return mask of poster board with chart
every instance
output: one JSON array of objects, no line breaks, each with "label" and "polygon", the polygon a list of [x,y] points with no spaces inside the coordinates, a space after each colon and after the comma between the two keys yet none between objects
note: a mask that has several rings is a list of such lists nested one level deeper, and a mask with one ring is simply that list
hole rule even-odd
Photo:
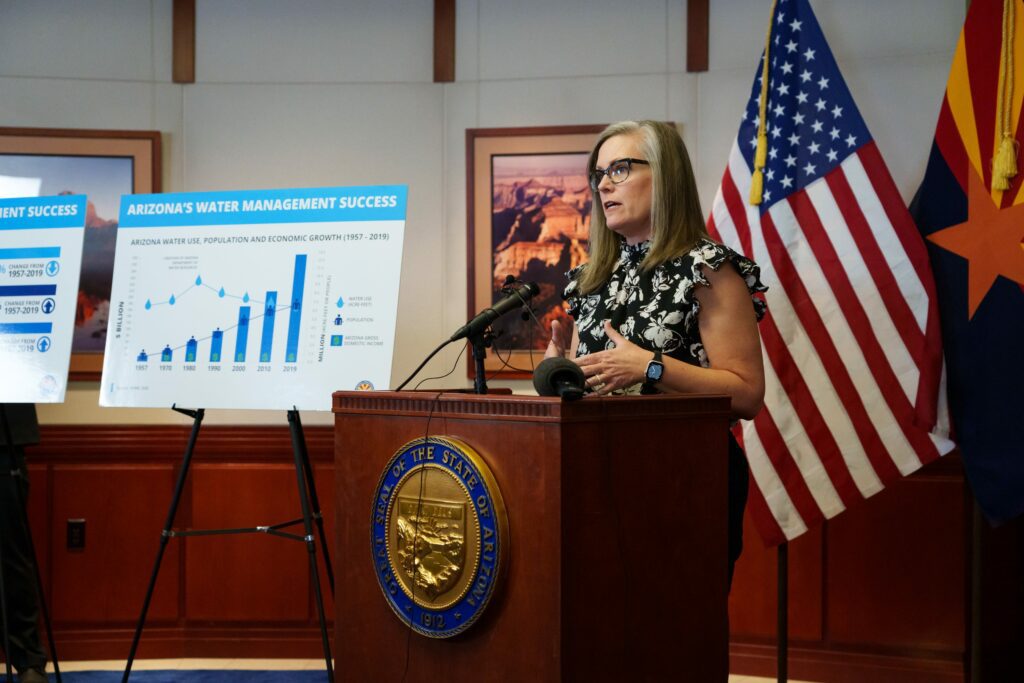
[{"label": "poster board with chart", "polygon": [[86,210],[86,198],[83,194],[15,199],[0,199],[0,403],[62,403],[66,392],[78,293]]},{"label": "poster board with chart", "polygon": [[102,406],[270,409],[330,410],[333,390],[386,388],[390,381],[406,211],[407,186],[377,186],[123,196],[122,200],[100,400]]}]

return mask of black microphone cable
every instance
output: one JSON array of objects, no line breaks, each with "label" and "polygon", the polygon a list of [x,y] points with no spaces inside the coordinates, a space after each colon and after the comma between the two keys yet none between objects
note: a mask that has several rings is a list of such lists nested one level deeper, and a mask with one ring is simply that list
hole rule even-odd
[{"label": "black microphone cable", "polygon": [[428,377],[421,380],[416,384],[413,390],[418,390],[423,383],[428,381],[442,379],[451,376],[457,368],[461,360],[465,355],[470,345],[466,344],[456,358],[454,363],[449,371],[443,375]]},{"label": "black microphone cable", "polygon": [[[418,488],[416,508],[416,520],[412,542],[412,559],[411,563],[412,573],[411,587],[413,607],[407,621],[408,625],[404,667],[401,679],[402,683],[406,680],[409,669],[412,637],[414,632],[413,621],[416,610],[416,551],[418,540],[420,519],[422,512],[422,507],[425,490],[425,478],[427,470],[426,466],[421,466],[418,476]],[[430,426],[435,410],[440,411],[442,391],[437,391],[431,401],[422,442],[424,448],[428,447],[429,443]]]},{"label": "black microphone cable", "polygon": [[[504,299],[495,305],[500,309],[504,306],[503,310],[499,311],[492,307],[486,309],[464,325],[454,334],[435,348],[406,379],[394,391],[401,391],[423,367],[442,349],[449,343],[471,336],[470,332],[483,326],[482,332],[490,326],[490,322],[496,320],[509,311],[507,303],[514,294],[529,311],[528,301],[540,291],[536,283],[524,283],[518,288],[512,288],[506,279],[506,285],[500,289],[504,293],[511,289]],[[479,321],[489,311],[494,315],[493,319],[484,326]],[[525,291],[528,296],[524,296]]]},{"label": "black microphone cable", "polygon": [[434,356],[450,343],[451,339],[444,341],[427,356],[420,364],[394,391],[401,391],[422,369]]}]

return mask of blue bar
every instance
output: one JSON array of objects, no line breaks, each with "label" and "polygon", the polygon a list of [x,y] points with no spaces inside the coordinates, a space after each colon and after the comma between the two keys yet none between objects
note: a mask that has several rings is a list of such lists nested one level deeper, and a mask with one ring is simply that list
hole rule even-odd
[{"label": "blue bar", "polygon": [[19,259],[42,258],[60,258],[61,247],[57,247],[14,248],[0,249],[0,259]]},{"label": "blue bar", "polygon": [[161,362],[171,362],[172,358],[172,349],[167,345],[161,354]]},{"label": "blue bar", "polygon": [[295,263],[291,304],[289,319],[289,326],[287,338],[286,355],[285,362],[296,363],[300,327],[301,313],[304,289],[304,284],[307,256],[299,253],[295,258]]},{"label": "blue bar", "polygon": [[196,359],[197,351],[197,342],[193,336],[189,340],[186,345],[186,349],[185,362],[190,363],[194,363]]},{"label": "blue bar", "polygon": [[245,362],[250,316],[250,306],[243,306],[239,308],[239,315],[237,329],[236,345],[234,358],[234,362],[241,363]]},{"label": "blue bar", "polygon": [[223,332],[219,328],[213,332],[210,356],[210,362],[215,363],[220,362],[223,337]]},{"label": "blue bar", "polygon": [[273,328],[276,315],[277,301],[277,291],[268,291],[266,297],[265,313],[263,326],[260,355],[260,363],[270,362],[273,339]]},{"label": "blue bar", "polygon": [[39,296],[52,295],[56,294],[57,285],[12,285],[8,286],[0,286],[0,297],[9,296],[7,297],[22,296]]},{"label": "blue bar", "polygon": [[0,323],[0,334],[43,334],[52,333],[52,323]]},{"label": "blue bar", "polygon": [[148,362],[148,356],[145,352],[144,350],[139,353],[139,354],[137,358],[137,362],[144,363],[144,362]]}]

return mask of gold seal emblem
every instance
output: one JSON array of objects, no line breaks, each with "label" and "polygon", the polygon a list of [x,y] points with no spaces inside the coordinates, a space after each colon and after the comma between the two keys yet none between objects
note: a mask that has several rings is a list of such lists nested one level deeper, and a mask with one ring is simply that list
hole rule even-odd
[{"label": "gold seal emblem", "polygon": [[378,486],[375,498],[372,531],[373,548],[378,580],[394,612],[418,632],[431,637],[448,637],[467,629],[481,613],[494,592],[507,551],[508,536],[505,509],[495,481],[484,460],[469,446],[450,438],[431,437],[406,443],[392,456]]}]

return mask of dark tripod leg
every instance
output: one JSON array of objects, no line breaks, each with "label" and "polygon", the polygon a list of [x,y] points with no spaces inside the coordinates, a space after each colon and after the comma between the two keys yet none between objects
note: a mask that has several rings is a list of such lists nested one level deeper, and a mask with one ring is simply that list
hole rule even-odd
[{"label": "dark tripod leg", "polygon": [[12,484],[14,488],[18,506],[23,512],[23,523],[36,581],[39,604],[42,614],[50,650],[50,657],[52,662],[57,683],[62,683],[58,657],[48,608],[43,589],[43,584],[34,543],[29,524],[27,502],[23,499],[21,487],[17,479],[28,475],[20,472],[17,477],[12,471]]},{"label": "dark tripod leg", "polygon": [[[4,582],[2,545],[0,542],[0,622],[2,622],[3,638],[3,645],[5,656],[5,670],[7,683],[13,683],[9,636],[9,628],[7,618],[7,611],[6,590]],[[17,483],[14,479],[15,451],[12,434],[7,421],[6,409],[0,404],[0,417],[3,423],[3,432],[7,446],[9,462],[5,468],[8,471],[0,473],[0,478],[5,484],[9,482],[12,487],[17,487]]]},{"label": "dark tripod leg", "polygon": [[302,460],[302,454],[304,450],[304,442],[298,420],[298,411],[294,409],[288,412],[288,419],[290,427],[300,503],[302,511],[304,526],[304,538],[308,552],[311,573],[313,580],[325,661],[327,670],[327,677],[328,683],[333,683],[333,667],[329,641],[327,632],[322,592],[316,555],[316,548],[308,496],[306,489]]},{"label": "dark tripod leg", "polygon": [[289,413],[289,421],[294,412],[294,427],[298,432],[298,444],[301,449],[301,457],[314,519],[317,526],[318,535],[330,589],[334,597],[334,577],[332,565],[324,530],[324,523],[315,483],[299,414],[296,408]]},{"label": "dark tripod leg", "polygon": [[204,408],[192,411],[177,408],[172,405],[173,410],[193,417],[193,425],[185,452],[182,465],[175,488],[165,524],[161,535],[159,548],[139,619],[121,683],[127,683],[143,628],[164,553],[172,531],[177,509],[183,490],[201,423],[205,413]]},{"label": "dark tripod leg", "polygon": [[[3,561],[2,544],[0,544],[0,622],[2,622],[3,638],[3,645],[5,656],[5,665],[6,679],[7,683],[13,683],[13,678],[10,654],[9,633],[8,629],[7,616],[6,591],[4,583],[3,570]],[[9,473],[6,476],[0,475],[0,479],[5,479],[10,478],[13,486],[13,478]]]}]

